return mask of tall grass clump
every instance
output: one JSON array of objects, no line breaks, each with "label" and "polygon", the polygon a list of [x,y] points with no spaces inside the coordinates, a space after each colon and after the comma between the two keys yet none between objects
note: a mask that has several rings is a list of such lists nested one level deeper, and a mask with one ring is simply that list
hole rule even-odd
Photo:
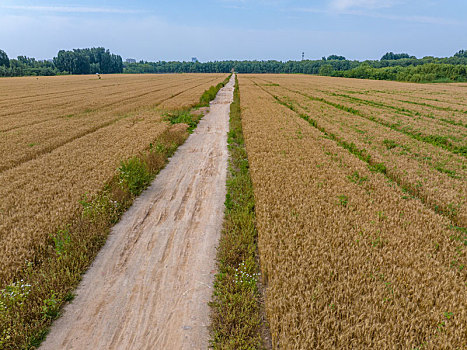
[{"label": "tall grass clump", "polygon": [[217,255],[217,264],[219,271],[215,278],[213,299],[210,304],[212,308],[211,345],[214,349],[260,349],[264,347],[261,334],[263,325],[261,313],[259,282],[259,267],[257,255],[257,231],[255,225],[255,203],[249,169],[248,159],[243,138],[238,81],[236,80],[233,103],[230,112],[230,130],[228,134],[228,146],[230,155],[224,224]]},{"label": "tall grass clump", "polygon": [[148,186],[151,181],[153,177],[147,165],[142,158],[136,156],[124,161],[122,161],[119,170],[118,168],[119,179],[119,183],[125,188],[133,195],[137,196]]}]

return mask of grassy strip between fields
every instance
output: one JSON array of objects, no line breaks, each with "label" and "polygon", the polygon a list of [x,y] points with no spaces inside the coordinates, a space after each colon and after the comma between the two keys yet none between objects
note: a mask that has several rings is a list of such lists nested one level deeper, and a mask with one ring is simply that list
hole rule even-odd
[{"label": "grassy strip between fields", "polygon": [[297,114],[301,118],[308,122],[312,126],[320,131],[328,138],[332,140],[355,156],[368,164],[370,171],[381,173],[400,187],[402,191],[419,200],[436,212],[445,216],[454,224],[450,229],[458,229],[465,230],[464,226],[456,226],[461,224],[458,220],[457,215],[457,211],[454,205],[450,204],[443,206],[429,204],[416,185],[405,183],[395,174],[388,170],[385,164],[380,162],[376,162],[371,156],[366,149],[360,149],[352,142],[347,142],[335,134],[328,131],[318,123],[318,121],[309,115],[301,113],[293,103],[284,100],[266,90],[257,84],[256,85],[271,96],[280,104],[286,107]]},{"label": "grassy strip between fields", "polygon": [[59,317],[62,306],[74,298],[74,290],[80,281],[83,274],[90,265],[105,242],[111,228],[131,205],[136,197],[147,187],[166,164],[168,159],[187,138],[190,131],[195,128],[202,115],[190,114],[191,110],[208,105],[210,100],[214,99],[218,91],[229,81],[230,75],[224,82],[207,90],[202,96],[198,104],[190,108],[171,113],[168,118],[171,124],[175,124],[162,133],[145,151],[131,158],[121,162],[115,176],[108,181],[100,192],[93,196],[84,195],[81,201],[81,210],[75,215],[74,219],[49,236],[47,247],[43,251],[39,252],[35,262],[28,262],[23,271],[19,272],[17,279],[0,291],[0,349],[33,349],[38,347],[47,334],[52,321]]},{"label": "grassy strip between fields", "polygon": [[262,330],[263,325],[260,300],[259,277],[259,267],[257,255],[257,233],[255,225],[255,204],[252,184],[249,172],[249,165],[243,137],[238,83],[236,79],[233,103],[230,110],[230,130],[228,134],[228,146],[230,154],[224,224],[217,255],[218,273],[215,278],[213,299],[210,305],[212,309],[211,318],[211,340],[210,345],[215,349],[263,349]]},{"label": "grassy strip between fields", "polygon": [[[364,149],[359,149],[354,143],[343,140],[336,135],[327,131],[314,119],[310,116],[299,112],[291,103],[284,102],[276,96],[272,95],[278,102],[296,113],[301,118],[305,120],[311,125],[323,133],[328,138],[336,142],[338,146],[342,147],[361,160],[367,163],[370,171],[381,173],[391,181],[395,182],[400,187],[403,192],[408,194],[436,212],[447,217],[453,223],[448,227],[451,232],[456,234],[451,234],[450,238],[454,241],[459,241],[458,252],[464,250],[467,245],[467,229],[462,226],[455,226],[463,224],[458,220],[456,206],[451,203],[444,206],[434,205],[427,203],[426,197],[420,194],[419,190],[416,185],[407,184],[403,182],[401,178],[389,171],[384,163],[375,162],[369,153]],[[459,265],[457,260],[451,263],[451,267],[457,267],[463,269],[465,265]],[[350,180],[356,182],[360,180],[357,172]]]},{"label": "grassy strip between fields", "polygon": [[[367,100],[344,94],[322,91],[326,94],[330,96],[341,97],[345,98],[353,102],[370,106],[379,108],[383,108],[393,110],[402,115],[407,116],[414,117],[416,116],[428,118],[434,120],[438,122],[443,122],[452,125],[459,126],[467,128],[467,123],[457,122],[453,120],[442,118],[437,118],[430,114],[423,114],[417,111],[410,110],[403,107],[399,107],[380,102],[373,101]],[[427,107],[430,108],[443,111],[449,111],[453,112],[466,113],[466,111],[459,110],[448,107],[441,107],[424,103],[415,102],[413,101],[402,100],[398,102],[400,102]]]},{"label": "grassy strip between fields", "polygon": [[406,126],[402,126],[399,122],[393,123],[386,121],[382,119],[362,112],[352,107],[333,102],[320,97],[311,96],[300,91],[284,88],[287,90],[301,95],[312,101],[320,102],[326,104],[335,108],[361,117],[391,129],[395,131],[406,135],[418,141],[430,144],[436,147],[442,148],[448,151],[467,158],[467,145],[458,146],[451,143],[447,136],[426,134],[412,129]]}]

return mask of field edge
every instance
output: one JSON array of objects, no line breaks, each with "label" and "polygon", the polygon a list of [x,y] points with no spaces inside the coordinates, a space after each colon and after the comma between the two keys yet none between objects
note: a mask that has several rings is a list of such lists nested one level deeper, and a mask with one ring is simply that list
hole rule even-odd
[{"label": "field edge", "polygon": [[258,253],[255,207],[255,203],[252,182],[250,176],[248,158],[245,147],[242,126],[239,86],[237,76],[235,82],[234,98],[230,108],[230,115],[228,139],[229,159],[229,165],[227,181],[227,191],[225,203],[225,217],[217,254],[217,264],[218,272],[215,277],[213,296],[210,303],[211,309],[210,344],[213,349],[263,349],[270,348],[270,336],[264,312]]}]

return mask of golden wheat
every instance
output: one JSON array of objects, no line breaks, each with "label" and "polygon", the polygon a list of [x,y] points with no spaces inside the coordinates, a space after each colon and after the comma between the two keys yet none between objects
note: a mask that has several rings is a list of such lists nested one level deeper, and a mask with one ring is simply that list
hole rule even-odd
[{"label": "golden wheat", "polygon": [[[467,136],[467,100],[464,88],[442,84],[423,87],[415,87],[410,83],[363,81],[355,79],[340,79],[321,77],[300,76],[292,81],[283,76],[274,80],[283,87],[290,88],[294,90],[362,111],[368,116],[378,118],[389,123],[398,123],[400,127],[409,126],[414,129],[426,133],[436,133],[452,137],[449,140],[455,144],[460,141],[459,136]],[[267,76],[263,79],[268,80]]]},{"label": "golden wheat", "polygon": [[[173,98],[177,99],[177,108],[183,108],[195,104],[204,90],[226,78],[224,74],[206,74],[202,75],[178,75],[104,76],[102,80],[92,77],[69,77],[2,79],[0,85],[3,120],[7,120],[11,129],[1,134],[0,193],[0,285],[10,282],[16,271],[24,265],[25,261],[41,261],[40,251],[46,247],[49,235],[65,225],[76,213],[80,206],[79,201],[85,194],[92,195],[101,189],[106,180],[112,177],[121,160],[125,159],[147,148],[169,125],[163,121],[160,104]],[[52,101],[47,109],[48,100]],[[33,119],[36,111],[37,120]],[[27,121],[23,120],[23,113]]]},{"label": "golden wheat", "polygon": [[[305,77],[239,75],[243,125],[255,194],[261,268],[266,282],[266,306],[274,347],[282,349],[384,349],[405,348],[444,349],[463,348],[467,346],[467,289],[465,242],[457,240],[462,232],[452,228],[449,218],[436,213],[418,199],[409,197],[382,173],[370,171],[367,163],[357,157],[287,107],[278,103],[270,93],[276,87],[259,84],[261,78],[281,85],[311,78]],[[350,84],[344,79],[336,79],[336,85]],[[380,82],[373,82],[376,89],[383,89]],[[312,114],[321,122],[317,110]]]},{"label": "golden wheat", "polygon": [[[327,103],[329,100],[311,99],[302,92],[307,91],[314,95],[314,91],[321,87],[313,79],[309,79],[307,88],[301,86],[300,90],[293,86],[293,79],[278,79],[273,81],[280,81],[281,85],[265,84],[262,78],[255,75],[255,81],[258,86],[291,105],[300,113],[308,115],[317,121],[320,126],[349,144],[351,143],[371,156],[372,162],[384,164],[389,178],[426,203],[432,208],[441,212],[451,218],[456,225],[467,226],[467,170],[465,158],[465,154],[456,154],[435,144],[420,141],[401,131],[379,123],[360,115],[352,110],[343,110]],[[467,139],[461,131],[454,135],[460,144],[465,144]],[[360,107],[359,111],[365,113],[365,109]],[[374,82],[376,86],[382,82]],[[424,103],[422,98],[419,103]]]}]

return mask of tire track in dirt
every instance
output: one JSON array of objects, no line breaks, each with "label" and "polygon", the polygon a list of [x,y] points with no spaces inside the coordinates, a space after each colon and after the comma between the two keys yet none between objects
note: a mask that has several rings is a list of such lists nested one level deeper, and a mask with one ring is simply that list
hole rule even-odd
[{"label": "tire track in dirt", "polygon": [[180,147],[167,166],[157,177],[149,189],[144,192],[114,228],[106,244],[79,286],[74,302],[66,307],[62,318],[57,321],[40,349],[208,349],[209,308],[207,304],[211,297],[215,263],[216,247],[222,226],[228,153],[227,148],[227,136],[230,104],[233,98],[234,76],[231,81],[221,90],[212,104],[210,112],[202,119],[198,127],[185,144]]}]

